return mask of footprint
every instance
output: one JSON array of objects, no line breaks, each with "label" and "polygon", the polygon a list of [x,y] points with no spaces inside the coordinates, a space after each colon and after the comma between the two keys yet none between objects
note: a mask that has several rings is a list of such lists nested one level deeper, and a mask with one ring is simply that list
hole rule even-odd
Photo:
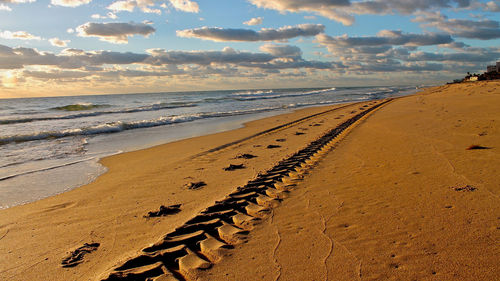
[{"label": "footprint", "polygon": [[270,149],[282,147],[279,145],[268,145],[267,148]]},{"label": "footprint", "polygon": [[256,158],[257,156],[250,154],[248,154],[244,153],[246,154],[241,154],[236,156],[235,158],[238,159],[249,159]]},{"label": "footprint", "polygon": [[470,145],[470,146],[465,149],[468,150],[477,150],[488,149],[492,149],[489,147],[487,147],[479,145]]},{"label": "footprint", "polygon": [[277,142],[284,142],[287,140],[283,138],[279,138],[281,139],[276,139]]},{"label": "footprint", "polygon": [[185,185],[185,187],[186,187],[191,190],[196,190],[202,188],[202,187],[208,185],[205,182],[201,181],[197,182],[191,182]]},{"label": "footprint", "polygon": [[84,245],[76,249],[70,253],[67,257],[63,258],[62,263],[61,261],[62,267],[73,267],[83,262],[83,259],[86,254],[94,251],[97,250],[100,245],[100,243],[85,243]]},{"label": "footprint", "polygon": [[181,211],[180,207],[181,205],[182,204],[178,204],[169,206],[166,207],[162,205],[162,207],[161,205],[158,211],[151,211],[147,213],[149,214],[145,216],[143,216],[147,218],[164,216],[175,214]]},{"label": "footprint", "polygon": [[461,191],[468,192],[472,192],[477,190],[477,188],[470,185],[467,185],[463,187],[450,187],[452,188],[456,191],[458,192]]},{"label": "footprint", "polygon": [[223,170],[228,171],[233,171],[238,169],[242,169],[247,168],[243,165],[245,164],[231,164],[227,167],[223,168]]},{"label": "footprint", "polygon": [[295,132],[295,135],[303,135],[306,133],[300,132]]}]

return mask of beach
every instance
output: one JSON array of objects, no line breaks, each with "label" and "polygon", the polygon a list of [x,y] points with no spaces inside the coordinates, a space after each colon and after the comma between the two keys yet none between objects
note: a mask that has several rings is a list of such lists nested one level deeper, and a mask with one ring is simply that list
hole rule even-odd
[{"label": "beach", "polygon": [[432,87],[411,96],[307,108],[250,122],[239,129],[182,140],[141,150],[114,155],[99,161],[109,170],[90,184],[31,203],[0,210],[0,280],[388,280],[496,280],[500,274],[497,260],[500,252],[499,155],[500,132],[499,127],[500,82],[477,82]]}]

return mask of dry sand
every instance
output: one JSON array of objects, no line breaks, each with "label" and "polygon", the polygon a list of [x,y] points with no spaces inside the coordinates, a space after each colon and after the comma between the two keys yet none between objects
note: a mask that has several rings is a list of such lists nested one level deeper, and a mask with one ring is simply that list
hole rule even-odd
[{"label": "dry sand", "polygon": [[[308,173],[292,187],[277,183],[278,190],[268,187],[256,190],[267,195],[234,193],[238,186],[244,186],[252,179],[271,176],[267,171],[348,119],[383,102],[368,102],[349,105],[312,108],[252,122],[237,130],[185,140],[135,152],[121,154],[101,160],[110,170],[91,184],[54,197],[0,211],[0,280],[100,280],[112,276],[129,275],[129,280],[135,280],[132,275],[155,276],[165,270],[164,281],[173,276],[204,280],[499,280],[500,270],[497,260],[500,256],[500,185],[499,128],[500,82],[479,82],[431,88],[417,95],[390,101],[348,128],[349,133],[331,143],[335,147],[318,158],[318,162],[299,171]],[[182,204],[165,216],[144,218],[150,212],[173,204]],[[207,186],[194,190],[183,185],[200,181],[206,182]],[[257,156],[251,159],[234,159],[243,152]],[[244,165],[244,169],[224,171],[231,164]],[[142,250],[158,241],[162,242],[145,254]],[[471,144],[490,148],[466,150]],[[202,210],[212,210],[208,215],[200,216]],[[224,203],[214,203],[225,198]]]}]

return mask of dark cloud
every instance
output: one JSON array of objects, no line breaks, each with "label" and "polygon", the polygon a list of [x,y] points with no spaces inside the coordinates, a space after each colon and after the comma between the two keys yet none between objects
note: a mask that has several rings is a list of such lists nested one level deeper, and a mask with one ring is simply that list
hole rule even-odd
[{"label": "dark cloud", "polygon": [[417,22],[421,22],[423,27],[432,27],[447,32],[453,36],[472,39],[488,40],[500,38],[500,23],[497,21],[485,19],[481,20],[455,19],[448,19],[446,16],[439,14],[423,14],[413,20]]},{"label": "dark cloud", "polygon": [[59,71],[23,71],[23,75],[26,77],[31,77],[36,78],[42,80],[51,80],[72,79],[77,79],[87,77],[92,75],[93,74],[89,72],[79,71],[61,71],[57,70]]},{"label": "dark cloud", "polygon": [[190,65],[207,66],[211,65],[230,66],[237,66],[268,69],[273,68],[279,69],[292,68],[308,68],[327,69],[333,66],[330,62],[305,61],[300,55],[301,51],[298,47],[283,45],[274,46],[266,45],[263,49],[264,53],[255,53],[238,51],[227,47],[220,51],[167,51],[163,49],[154,49],[148,50],[148,54],[141,54],[128,52],[122,53],[118,52],[100,51],[88,52],[76,49],[66,49],[57,55],[50,53],[40,52],[35,49],[27,48],[11,48],[0,44],[0,69],[21,69],[27,66],[37,65],[42,66],[53,66],[61,69],[100,70],[104,66],[129,66],[172,67],[184,65]]},{"label": "dark cloud", "polygon": [[275,58],[272,54],[260,53],[240,52],[230,48],[225,48],[221,51],[167,51],[160,49],[156,49],[148,51],[152,54],[146,62],[153,65],[176,64],[191,64],[206,65],[214,63],[225,64],[237,64],[245,62],[252,63],[269,62]]},{"label": "dark cloud", "polygon": [[301,57],[302,53],[301,49],[295,46],[287,45],[283,45],[267,44],[260,47],[260,50],[266,53],[269,53],[277,57]]},{"label": "dark cloud", "polygon": [[151,25],[143,23],[95,23],[89,22],[84,24],[77,27],[76,30],[79,36],[86,37],[97,37],[101,40],[120,44],[128,42],[128,37],[135,35],[139,35],[148,36],[156,31]]},{"label": "dark cloud", "polygon": [[301,24],[296,26],[287,26],[277,29],[272,29],[268,28],[257,31],[246,29],[233,29],[213,27],[205,27],[193,29],[181,30],[177,31],[177,35],[181,37],[189,37],[215,41],[269,41],[284,40],[302,36],[305,37],[314,36],[323,32],[325,27],[320,24]]},{"label": "dark cloud", "polygon": [[[326,17],[330,19],[338,21],[346,25],[350,25],[354,23],[354,19],[353,15],[370,14],[387,14],[395,12],[410,14],[420,11],[424,11],[436,8],[447,8],[454,7],[465,8],[471,5],[470,0],[384,0],[366,1],[334,0],[316,0],[312,1],[298,0],[248,0],[253,4],[259,7],[276,10],[283,12],[309,12]],[[494,5],[490,5],[491,10],[495,8]]]},{"label": "dark cloud", "polygon": [[488,63],[495,60],[500,57],[500,50],[484,49],[474,50],[476,49],[470,49],[471,51],[467,52],[445,53],[416,52],[408,56],[407,61],[426,61],[449,62],[459,62],[482,63]]},{"label": "dark cloud", "polygon": [[385,46],[422,46],[446,44],[454,41],[450,35],[433,33],[423,34],[402,33],[401,31],[382,30],[376,36],[356,37],[350,37],[346,35],[343,36],[333,37],[323,34],[316,35],[317,42],[331,49],[342,48],[367,47],[377,47],[388,48]]}]

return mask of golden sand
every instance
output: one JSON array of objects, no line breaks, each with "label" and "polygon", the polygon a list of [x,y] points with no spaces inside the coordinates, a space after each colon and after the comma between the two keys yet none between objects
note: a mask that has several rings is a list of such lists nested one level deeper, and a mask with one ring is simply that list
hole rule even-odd
[{"label": "golden sand", "polygon": [[[178,278],[209,280],[495,280],[500,276],[497,259],[500,255],[500,185],[499,128],[500,82],[479,82],[431,88],[419,94],[390,101],[352,124],[337,137],[312,151],[305,162],[289,171],[275,173],[281,177],[263,192],[235,192],[237,187],[243,186],[347,120],[384,102],[382,101],[306,109],[252,122],[238,130],[190,139],[106,158],[101,161],[110,170],[93,183],[50,198],[0,211],[0,280],[100,280],[113,277],[171,280]],[[149,212],[159,213],[160,207],[180,204],[179,210],[165,208],[165,216],[147,217]],[[202,181],[207,185],[192,190],[186,185]],[[250,159],[235,158],[242,153],[258,156]],[[468,149],[473,144],[485,149]]]}]

